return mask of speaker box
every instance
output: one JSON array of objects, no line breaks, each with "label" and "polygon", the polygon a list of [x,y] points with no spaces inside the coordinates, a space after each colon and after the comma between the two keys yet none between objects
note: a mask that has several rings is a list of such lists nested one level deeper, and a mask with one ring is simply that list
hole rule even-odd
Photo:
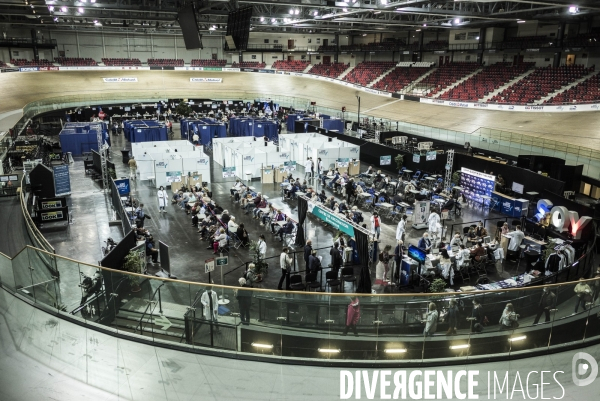
[{"label": "speaker box", "polygon": [[181,9],[178,14],[178,20],[181,28],[186,50],[197,49],[202,49],[201,37],[198,30],[195,8],[193,4],[189,4]]}]

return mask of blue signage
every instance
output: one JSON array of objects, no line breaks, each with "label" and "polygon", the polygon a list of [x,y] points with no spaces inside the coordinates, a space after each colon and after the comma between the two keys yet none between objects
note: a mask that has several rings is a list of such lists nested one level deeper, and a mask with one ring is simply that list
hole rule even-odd
[{"label": "blue signage", "polygon": [[59,196],[70,195],[71,192],[69,166],[67,165],[62,165],[53,167],[54,177],[55,192],[55,196]]},{"label": "blue signage", "polygon": [[119,180],[114,180],[116,186],[120,195],[122,196],[127,195],[130,193],[130,183],[129,179],[121,179]]}]

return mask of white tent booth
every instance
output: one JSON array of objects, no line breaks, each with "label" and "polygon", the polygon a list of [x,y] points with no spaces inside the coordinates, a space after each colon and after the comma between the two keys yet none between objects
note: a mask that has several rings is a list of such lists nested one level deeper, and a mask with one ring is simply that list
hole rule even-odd
[{"label": "white tent booth", "polygon": [[154,180],[156,188],[163,186],[169,186],[171,182],[180,182],[182,176],[186,176],[196,172],[202,175],[202,180],[206,182],[210,182],[210,157],[203,152],[202,147],[197,147],[191,144],[187,141],[172,141],[132,143],[132,153],[136,160],[141,180]]},{"label": "white tent booth", "polygon": [[260,138],[254,142],[253,137],[237,137],[235,138],[213,138],[213,156],[215,161],[225,167],[236,167],[236,175],[241,178],[247,179],[246,172],[250,173],[252,178],[261,177],[261,170],[263,167],[280,166],[286,161],[291,161],[290,152],[286,151],[278,152],[278,146],[269,141],[265,147],[265,142]]},{"label": "white tent booth", "polygon": [[[360,150],[360,146],[344,141],[331,138],[317,133],[304,134],[282,135],[280,138],[280,145],[283,151],[289,151],[291,155],[291,159],[297,162],[298,164],[303,165],[307,157],[312,157],[314,162],[321,157],[324,168],[328,168],[332,165],[339,159],[359,159]],[[285,141],[281,140],[285,137]]]}]

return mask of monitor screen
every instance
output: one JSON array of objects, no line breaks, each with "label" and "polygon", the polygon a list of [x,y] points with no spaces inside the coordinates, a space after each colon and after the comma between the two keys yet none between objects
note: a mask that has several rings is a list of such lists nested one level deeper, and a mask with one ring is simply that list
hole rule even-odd
[{"label": "monitor screen", "polygon": [[412,245],[410,245],[408,249],[408,256],[414,260],[420,263],[425,263],[426,255],[425,251],[422,250]]},{"label": "monitor screen", "polygon": [[490,236],[486,236],[483,238],[483,242],[486,244],[489,244],[491,242],[491,238]]},{"label": "monitor screen", "polygon": [[512,191],[516,193],[523,194],[524,187],[523,184],[518,184],[520,183],[513,182],[512,185]]}]

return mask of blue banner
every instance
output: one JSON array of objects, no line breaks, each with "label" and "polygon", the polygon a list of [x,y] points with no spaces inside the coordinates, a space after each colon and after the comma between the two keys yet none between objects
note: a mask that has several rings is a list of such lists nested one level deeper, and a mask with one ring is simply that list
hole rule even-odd
[{"label": "blue banner", "polygon": [[62,165],[53,167],[54,177],[55,192],[55,196],[59,196],[68,195],[71,193],[70,180],[69,165]]},{"label": "blue banner", "polygon": [[129,179],[119,179],[121,180],[116,180],[114,181],[119,193],[121,196],[128,195],[130,192],[130,183]]}]

